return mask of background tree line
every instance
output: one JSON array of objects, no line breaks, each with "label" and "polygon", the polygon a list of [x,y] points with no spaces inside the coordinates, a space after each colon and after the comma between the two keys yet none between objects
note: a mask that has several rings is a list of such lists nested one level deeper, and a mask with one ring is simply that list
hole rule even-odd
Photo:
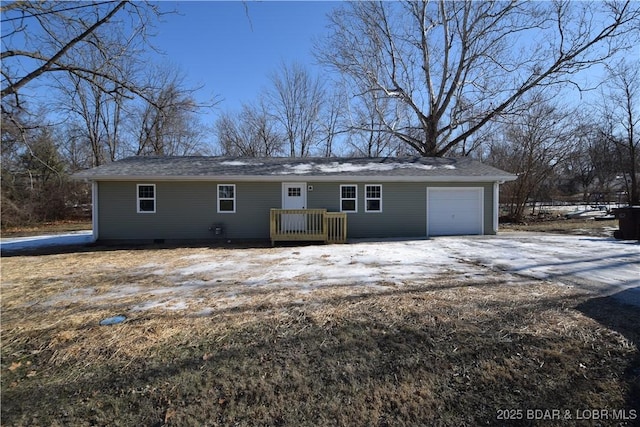
[{"label": "background tree line", "polygon": [[[586,202],[609,201],[619,196],[629,203],[640,204],[638,181],[638,44],[640,40],[640,7],[632,1],[590,2],[448,2],[444,1],[362,2],[338,5],[329,17],[330,35],[313,46],[324,73],[315,73],[301,63],[284,63],[270,75],[270,85],[236,111],[218,111],[215,123],[202,123],[201,113],[217,103],[196,103],[196,89],[185,86],[185,75],[175,66],[145,64],[141,53],[153,48],[148,36],[161,13],[153,3],[121,1],[71,2],[3,2],[2,7],[2,226],[64,218],[90,203],[87,187],[68,179],[72,172],[132,155],[174,155],[207,154],[241,156],[472,156],[520,176],[517,181],[503,185],[502,199],[509,207],[508,217],[522,219],[528,201],[577,196]],[[601,79],[584,81],[584,70],[604,69]],[[33,101],[33,93],[44,88],[51,93],[46,103]],[[580,103],[581,95],[598,92],[597,102]]]}]

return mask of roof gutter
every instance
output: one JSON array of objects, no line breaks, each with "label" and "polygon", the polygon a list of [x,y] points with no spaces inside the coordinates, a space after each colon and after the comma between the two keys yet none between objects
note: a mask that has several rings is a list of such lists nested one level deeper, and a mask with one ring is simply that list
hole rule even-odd
[{"label": "roof gutter", "polygon": [[333,176],[290,174],[280,174],[276,175],[258,175],[254,176],[248,175],[194,176],[133,175],[129,176],[93,175],[88,177],[78,176],[72,176],[72,179],[90,181],[158,181],[183,182],[191,181],[208,182],[297,182],[301,181],[322,182],[443,182],[497,182],[501,184],[505,182],[517,179],[517,175],[499,175],[493,176],[489,175],[467,176],[369,176],[347,175]]}]

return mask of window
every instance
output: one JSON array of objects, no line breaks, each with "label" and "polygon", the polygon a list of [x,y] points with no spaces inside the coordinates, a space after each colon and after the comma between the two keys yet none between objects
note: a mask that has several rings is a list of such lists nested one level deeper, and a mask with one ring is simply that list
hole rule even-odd
[{"label": "window", "polygon": [[340,185],[340,208],[341,212],[357,212],[357,185]]},{"label": "window", "polygon": [[155,213],[156,209],[155,196],[156,195],[155,188],[155,184],[137,184],[137,213]]},{"label": "window", "polygon": [[289,187],[288,190],[288,197],[301,197],[301,188],[299,187]]},{"label": "window", "polygon": [[236,203],[235,197],[236,193],[235,188],[235,184],[218,184],[218,213],[235,213]]},{"label": "window", "polygon": [[365,185],[365,212],[382,212],[382,192],[381,185]]}]

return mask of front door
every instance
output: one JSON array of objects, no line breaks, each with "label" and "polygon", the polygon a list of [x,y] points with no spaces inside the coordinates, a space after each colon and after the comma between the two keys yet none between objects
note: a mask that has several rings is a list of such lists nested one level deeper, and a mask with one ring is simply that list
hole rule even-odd
[{"label": "front door", "polygon": [[[283,196],[282,209],[306,209],[306,183],[283,183]],[[285,214],[281,217],[283,222],[282,227],[283,231],[304,231],[306,228],[306,223],[304,214]]]}]

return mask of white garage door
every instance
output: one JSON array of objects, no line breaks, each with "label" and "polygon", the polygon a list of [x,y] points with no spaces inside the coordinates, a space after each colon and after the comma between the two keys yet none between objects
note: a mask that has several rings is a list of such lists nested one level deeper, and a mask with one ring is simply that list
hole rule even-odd
[{"label": "white garage door", "polygon": [[462,235],[483,234],[483,188],[460,188],[428,187],[427,192],[427,236],[454,235]]}]

